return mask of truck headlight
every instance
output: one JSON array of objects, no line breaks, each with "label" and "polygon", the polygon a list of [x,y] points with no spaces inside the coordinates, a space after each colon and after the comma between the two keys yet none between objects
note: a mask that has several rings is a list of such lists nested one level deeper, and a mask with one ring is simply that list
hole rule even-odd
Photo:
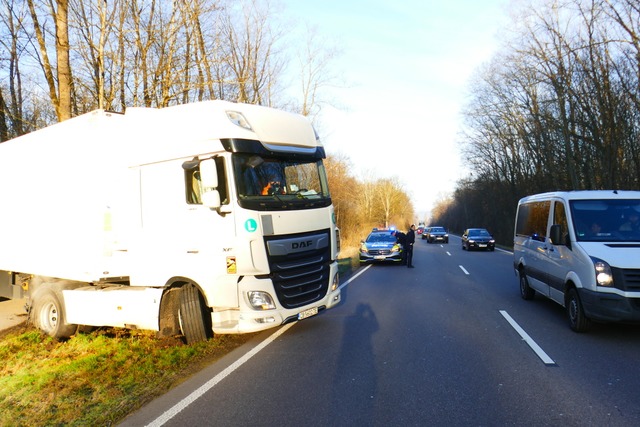
[{"label": "truck headlight", "polygon": [[613,286],[613,278],[612,271],[610,265],[606,262],[600,259],[593,257],[591,257],[594,264],[596,282],[598,286]]},{"label": "truck headlight", "polygon": [[335,291],[339,286],[339,276],[340,275],[336,274],[333,279],[331,287],[331,291]]},{"label": "truck headlight", "polygon": [[250,305],[256,310],[266,310],[275,309],[275,305],[271,296],[267,292],[261,291],[249,291],[247,295]]}]

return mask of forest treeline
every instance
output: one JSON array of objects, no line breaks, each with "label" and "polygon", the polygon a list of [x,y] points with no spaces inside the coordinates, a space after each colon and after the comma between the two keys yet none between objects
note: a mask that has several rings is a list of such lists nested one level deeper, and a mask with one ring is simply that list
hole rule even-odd
[{"label": "forest treeline", "polygon": [[449,198],[439,201],[432,211],[432,222],[445,225],[456,233],[468,227],[486,227],[495,234],[498,243],[512,245],[514,217],[518,199],[529,194],[559,190],[638,189],[640,178],[640,2],[636,0],[544,0],[535,2],[515,16],[513,30],[504,37],[505,43],[491,61],[478,71],[470,86],[470,99],[464,110],[465,126],[461,136],[462,165],[470,174],[458,183],[454,192]]},{"label": "forest treeline", "polygon": [[[218,99],[271,106],[302,114],[314,120],[325,101],[325,87],[337,84],[330,62],[339,53],[311,30],[301,30],[284,21],[279,4],[268,0],[116,0],[0,0],[0,142],[99,108],[122,112],[128,107],[163,107],[191,102]],[[414,217],[411,201],[396,178],[357,179],[350,173],[353,169],[349,159],[329,156],[326,163],[337,219],[345,245],[354,246],[374,226],[391,226],[407,227]]]}]

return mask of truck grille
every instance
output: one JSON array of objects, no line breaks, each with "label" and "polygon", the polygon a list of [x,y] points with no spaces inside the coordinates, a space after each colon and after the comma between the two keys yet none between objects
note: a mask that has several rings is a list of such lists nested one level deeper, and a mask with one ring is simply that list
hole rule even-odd
[{"label": "truck grille", "polygon": [[[330,252],[331,248],[329,230],[319,232],[273,237],[265,237],[270,268],[270,277],[274,285],[277,298],[282,306],[288,309],[300,307],[322,299],[327,293],[330,277],[330,265],[331,261]],[[283,255],[270,255],[268,242],[275,243],[280,240],[316,238],[321,237],[329,244],[325,246]]]},{"label": "truck grille", "polygon": [[612,271],[614,279],[614,286],[619,289],[630,292],[640,292],[640,269],[622,269],[613,267]]}]

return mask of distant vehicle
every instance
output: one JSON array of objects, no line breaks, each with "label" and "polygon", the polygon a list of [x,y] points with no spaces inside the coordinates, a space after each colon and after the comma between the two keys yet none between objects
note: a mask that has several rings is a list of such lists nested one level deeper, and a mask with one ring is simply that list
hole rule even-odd
[{"label": "distant vehicle", "polygon": [[422,233],[421,239],[422,237],[423,241],[425,239],[427,239],[430,228],[431,227],[425,227]]},{"label": "distant vehicle", "polygon": [[486,229],[482,228],[470,228],[465,230],[461,238],[462,242],[462,250],[483,249],[487,249],[494,252],[495,246],[495,241],[493,237]]},{"label": "distant vehicle", "polygon": [[426,237],[428,243],[440,242],[445,243],[449,243],[449,238],[448,233],[444,227],[435,226],[433,227],[429,227],[429,231],[423,235],[423,239]]},{"label": "distant vehicle", "polygon": [[416,230],[416,234],[421,235],[424,233],[425,229],[425,227],[423,226],[419,226]]},{"label": "distant vehicle", "polygon": [[360,263],[393,262],[402,262],[403,248],[391,230],[374,230],[368,235],[367,239],[361,242],[359,258]]}]

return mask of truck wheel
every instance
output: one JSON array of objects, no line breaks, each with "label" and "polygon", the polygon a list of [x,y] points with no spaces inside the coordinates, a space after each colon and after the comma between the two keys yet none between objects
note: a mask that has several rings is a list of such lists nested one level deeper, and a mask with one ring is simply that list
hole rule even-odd
[{"label": "truck wheel", "polygon": [[48,335],[57,339],[67,339],[73,335],[77,330],[78,326],[74,324],[67,324],[65,310],[61,293],[50,287],[41,287],[34,297],[33,314],[33,322],[35,326]]},{"label": "truck wheel", "polygon": [[189,345],[196,342],[205,341],[213,336],[210,314],[206,308],[202,297],[196,286],[191,282],[181,288],[179,316],[179,320],[181,331]]},{"label": "truck wheel", "polygon": [[568,290],[565,305],[570,327],[574,332],[584,332],[588,331],[591,325],[591,320],[584,315],[584,310],[577,291],[574,287]]},{"label": "truck wheel", "polygon": [[520,289],[521,297],[525,300],[530,300],[534,298],[535,294],[535,290],[530,287],[524,270],[522,267],[518,272],[519,279],[520,285]]}]

